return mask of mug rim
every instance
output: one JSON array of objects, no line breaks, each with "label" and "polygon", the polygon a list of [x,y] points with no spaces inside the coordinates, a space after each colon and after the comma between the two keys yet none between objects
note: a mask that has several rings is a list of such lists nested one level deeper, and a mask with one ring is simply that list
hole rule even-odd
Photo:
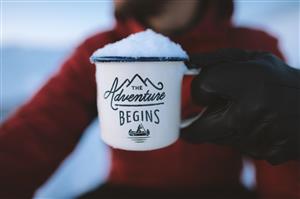
[{"label": "mug rim", "polygon": [[92,56],[91,55],[90,60],[92,63],[101,62],[163,62],[168,61],[172,62],[179,61],[187,61],[188,59],[189,58],[179,57],[135,57],[117,56],[100,56],[102,57],[96,56]]}]

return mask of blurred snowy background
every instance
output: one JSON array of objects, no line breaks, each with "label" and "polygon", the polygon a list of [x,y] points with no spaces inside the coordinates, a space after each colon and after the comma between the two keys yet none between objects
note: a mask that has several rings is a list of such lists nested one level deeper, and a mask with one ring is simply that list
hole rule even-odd
[{"label": "blurred snowy background", "polygon": [[[56,71],[64,59],[72,50],[78,44],[85,38],[97,31],[102,31],[113,27],[114,23],[112,2],[107,0],[74,2],[44,1],[1,1],[1,28],[2,74],[1,78],[2,86],[2,105],[0,109],[2,116],[6,117],[25,101],[29,99],[51,74]],[[73,153],[69,156],[55,173],[40,189],[36,194],[36,198],[71,198],[102,183],[106,179],[109,166],[109,149],[100,141],[98,125],[96,120],[87,130]],[[289,64],[296,67],[300,68],[299,41],[300,8],[299,1],[258,1],[240,0],[235,2],[234,24],[253,27],[268,31],[279,39],[281,49],[284,53]],[[253,187],[255,183],[253,166],[247,163],[241,178],[246,186]]]}]

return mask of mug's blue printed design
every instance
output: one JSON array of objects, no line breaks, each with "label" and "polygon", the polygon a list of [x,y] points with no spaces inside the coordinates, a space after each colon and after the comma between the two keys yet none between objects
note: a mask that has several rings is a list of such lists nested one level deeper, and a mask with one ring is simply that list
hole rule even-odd
[{"label": "mug's blue printed design", "polygon": [[[163,99],[166,97],[165,92],[160,92],[164,87],[163,83],[159,82],[155,84],[148,78],[143,79],[139,74],[135,74],[131,79],[127,79],[122,83],[119,86],[119,79],[120,78],[116,77],[113,82],[110,90],[105,91],[104,96],[105,100],[106,99],[110,98],[110,105],[113,110],[118,110],[118,107],[123,106],[133,107],[146,106],[153,106],[160,105],[164,104]],[[142,94],[130,94],[124,93],[124,90],[130,86],[135,90],[140,90]],[[146,92],[142,93],[143,87],[143,86],[147,87],[151,86],[159,92],[157,92],[151,93],[149,89],[148,88]],[[137,79],[140,83],[140,87],[135,86],[131,86],[133,84],[132,83]]]},{"label": "mug's blue printed design", "polygon": [[165,104],[164,100],[166,96],[166,94],[163,89],[164,89],[164,85],[161,81],[154,83],[148,78],[142,78],[139,74],[135,74],[131,79],[126,79],[121,83],[119,83],[119,78],[115,76],[115,78],[110,89],[104,92],[104,99],[109,100],[111,109],[119,113],[119,125],[122,126],[133,122],[135,123],[139,123],[138,127],[130,128],[128,132],[128,138],[137,143],[144,143],[150,136],[150,130],[144,127],[145,123],[152,123],[158,125],[160,122],[159,113],[160,111],[159,106]]},{"label": "mug's blue printed design", "polygon": [[129,138],[136,143],[143,143],[149,138],[150,134],[150,133],[149,129],[146,130],[142,124],[143,123],[139,124],[136,131],[133,131],[131,128],[128,133],[130,137]]}]

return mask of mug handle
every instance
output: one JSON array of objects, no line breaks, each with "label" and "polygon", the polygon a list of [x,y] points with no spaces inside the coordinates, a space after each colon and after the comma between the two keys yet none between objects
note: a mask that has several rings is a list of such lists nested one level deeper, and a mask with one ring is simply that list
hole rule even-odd
[{"label": "mug handle", "polygon": [[[193,117],[185,119],[181,121],[180,128],[187,128],[185,127],[189,126],[195,121],[200,118],[207,109],[207,107],[204,107],[200,113]],[[188,70],[183,74],[188,75],[196,75],[200,73],[201,69],[202,68],[198,68],[196,69],[192,69]]]},{"label": "mug handle", "polygon": [[207,109],[207,107],[204,107],[200,113],[193,117],[185,119],[181,121],[180,128],[185,128],[189,126],[203,115],[203,114]]}]

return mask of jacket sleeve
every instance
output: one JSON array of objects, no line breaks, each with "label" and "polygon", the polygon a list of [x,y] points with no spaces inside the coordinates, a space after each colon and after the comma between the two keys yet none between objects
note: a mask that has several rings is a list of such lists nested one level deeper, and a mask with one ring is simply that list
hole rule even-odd
[{"label": "jacket sleeve", "polygon": [[295,161],[291,161],[277,166],[273,166],[265,161],[255,161],[256,169],[256,185],[257,191],[259,195],[262,199],[284,199],[282,198],[291,199],[300,199],[300,162]]},{"label": "jacket sleeve", "polygon": [[17,112],[4,122],[0,128],[0,198],[26,198],[31,197],[36,189],[47,179],[63,160],[72,150],[76,144],[85,128],[97,114],[96,105],[96,87],[94,75],[94,66],[88,62],[90,54],[83,44],[67,59],[61,68],[37,93],[32,99],[20,108]]}]

